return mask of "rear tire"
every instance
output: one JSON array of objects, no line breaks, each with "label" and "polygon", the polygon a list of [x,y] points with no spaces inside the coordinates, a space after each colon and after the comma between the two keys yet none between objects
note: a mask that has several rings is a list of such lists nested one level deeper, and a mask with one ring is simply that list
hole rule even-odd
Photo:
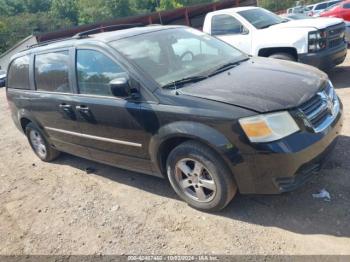
[{"label": "rear tire", "polygon": [[290,54],[286,53],[276,53],[269,56],[269,58],[271,58],[283,60],[292,61],[296,62],[296,61],[295,57]]},{"label": "rear tire", "polygon": [[26,135],[30,145],[37,156],[43,161],[48,162],[52,161],[57,158],[60,154],[60,152],[53,148],[48,142],[45,136],[38,126],[32,123],[30,123],[26,126],[25,131]]},{"label": "rear tire", "polygon": [[170,182],[173,188],[180,198],[187,202],[192,207],[204,211],[218,211],[226,207],[235,195],[237,191],[237,187],[233,179],[233,175],[218,154],[208,147],[200,143],[193,141],[189,141],[181,144],[172,150],[167,159],[167,174]]}]

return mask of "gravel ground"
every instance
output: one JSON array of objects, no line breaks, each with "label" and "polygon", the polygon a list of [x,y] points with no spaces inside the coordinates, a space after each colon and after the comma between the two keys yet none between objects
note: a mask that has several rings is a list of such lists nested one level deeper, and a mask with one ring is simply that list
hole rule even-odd
[{"label": "gravel ground", "polygon": [[[277,196],[246,196],[238,195],[228,207],[220,213],[210,214],[196,211],[179,200],[165,180],[110,167],[69,155],[64,155],[53,163],[42,163],[30,149],[25,137],[14,126],[10,117],[4,89],[0,90],[0,255],[41,254],[226,254],[350,254],[350,111],[350,58],[345,63],[332,71],[330,75],[344,104],[345,118],[343,131],[338,144],[330,159],[318,176],[301,188],[293,192]],[[330,192],[332,198],[330,202],[313,198],[312,194],[323,188]],[[89,167],[96,170],[88,174],[85,170]]]}]

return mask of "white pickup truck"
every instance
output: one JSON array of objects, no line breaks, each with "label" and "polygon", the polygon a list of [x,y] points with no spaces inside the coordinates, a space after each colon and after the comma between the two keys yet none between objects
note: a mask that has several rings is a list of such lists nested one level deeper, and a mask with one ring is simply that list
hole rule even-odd
[{"label": "white pickup truck", "polygon": [[213,35],[251,55],[275,58],[301,62],[315,66],[321,69],[329,69],[343,62],[346,56],[347,50],[347,45],[345,39],[345,24],[341,19],[333,18],[323,18],[300,20],[288,21],[263,8],[253,7],[238,7],[240,8],[225,9],[208,13],[205,18],[203,28],[203,32]]}]

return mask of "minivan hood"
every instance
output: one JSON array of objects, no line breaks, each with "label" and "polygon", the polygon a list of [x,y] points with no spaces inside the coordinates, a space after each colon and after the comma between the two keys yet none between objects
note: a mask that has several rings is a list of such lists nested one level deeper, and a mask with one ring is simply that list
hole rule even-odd
[{"label": "minivan hood", "polygon": [[281,23],[270,27],[268,29],[290,28],[309,28],[311,27],[317,29],[324,29],[330,26],[336,25],[343,22],[343,20],[338,18],[314,18],[316,19],[311,19],[293,20],[285,23]]},{"label": "minivan hood", "polygon": [[262,113],[266,112],[282,110],[295,107],[307,101],[316,93],[328,78],[326,74],[313,67],[297,63],[268,58],[254,57],[242,63],[236,67],[202,81],[184,87],[179,90],[181,94],[193,96],[225,103],[242,107]]}]

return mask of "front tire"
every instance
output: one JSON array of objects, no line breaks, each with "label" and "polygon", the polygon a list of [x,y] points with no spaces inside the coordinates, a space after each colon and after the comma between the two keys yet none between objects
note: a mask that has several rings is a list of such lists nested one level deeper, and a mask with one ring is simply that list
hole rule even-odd
[{"label": "front tire", "polygon": [[37,156],[43,161],[48,162],[52,161],[57,158],[60,154],[60,152],[53,148],[48,142],[42,131],[35,124],[31,123],[29,123],[26,127],[25,132],[30,145]]},{"label": "front tire", "polygon": [[172,150],[167,159],[167,174],[170,182],[173,188],[180,198],[187,202],[191,207],[204,211],[219,211],[227,206],[237,192],[237,187],[234,181],[232,174],[223,161],[213,150],[195,141],[189,141],[181,144]]}]

